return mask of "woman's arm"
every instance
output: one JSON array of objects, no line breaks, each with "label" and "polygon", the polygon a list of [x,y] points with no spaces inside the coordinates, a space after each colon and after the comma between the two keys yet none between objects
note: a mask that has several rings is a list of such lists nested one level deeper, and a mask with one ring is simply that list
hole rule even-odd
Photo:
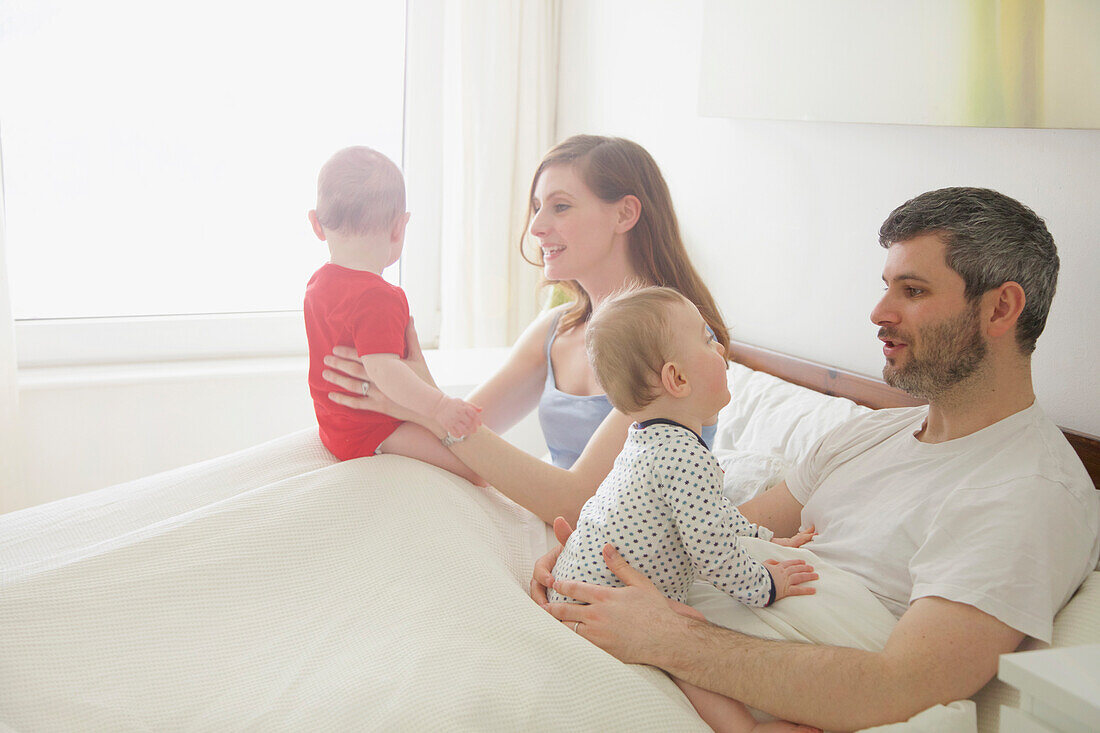
[{"label": "woman's arm", "polygon": [[545,382],[548,366],[545,347],[550,327],[555,321],[555,312],[551,311],[541,315],[527,327],[510,352],[504,364],[492,376],[477,387],[465,399],[482,408],[481,418],[484,425],[496,433],[504,433],[537,407]]},{"label": "woman's arm", "polygon": [[[570,469],[559,468],[534,457],[505,440],[484,425],[463,441],[452,445],[451,449],[460,460],[503,494],[549,523],[561,515],[574,525],[581,508],[609,472],[624,442],[631,419],[614,409],[592,436],[581,455]],[[372,389],[366,397],[333,392],[329,395],[335,402],[359,409],[378,409],[396,417],[418,422],[440,438],[446,433],[439,424],[421,415],[409,412],[404,416],[397,405]],[[359,380],[335,373],[325,378],[352,391]]]},{"label": "woman's arm", "polygon": [[[525,330],[500,369],[468,396],[466,400],[482,408],[480,416],[483,425],[497,432],[505,432],[537,406],[546,376],[547,365],[544,346],[553,317],[551,312],[539,317]],[[430,422],[422,419],[413,411],[404,408],[382,391],[373,388],[363,393],[363,383],[368,377],[354,349],[337,345],[332,355],[326,356],[324,362],[331,370],[324,372],[323,378],[351,394],[331,393],[329,399],[352,408],[380,412],[402,420],[413,421],[432,429]],[[415,332],[410,323],[406,333],[408,352],[405,362],[427,382],[435,386],[427,367]]]},{"label": "woman's arm", "polygon": [[[451,448],[457,457],[501,492],[549,523],[558,515],[575,522],[581,508],[610,470],[623,445],[630,419],[613,410],[597,430],[572,468],[567,470],[555,467],[511,445],[493,431],[505,431],[536,407],[545,382],[547,365],[545,343],[556,314],[552,311],[539,317],[522,335],[502,368],[467,397],[468,401],[483,408],[481,429]],[[443,429],[432,420],[402,409],[378,390],[372,389],[361,397],[363,372],[358,360],[329,356],[324,360],[334,371],[324,373],[324,378],[350,393],[333,392],[330,397],[333,401],[358,409],[374,410],[419,423],[439,436],[445,435]],[[409,357],[416,351],[410,338]]]},{"label": "woman's arm", "polygon": [[631,419],[614,409],[604,420],[589,441],[581,455],[570,469],[562,469],[531,456],[483,427],[464,441],[451,446],[451,450],[468,466],[501,492],[550,524],[558,516],[564,517],[571,525],[575,523],[585,501],[591,497],[612,468],[615,458],[622,449]]}]

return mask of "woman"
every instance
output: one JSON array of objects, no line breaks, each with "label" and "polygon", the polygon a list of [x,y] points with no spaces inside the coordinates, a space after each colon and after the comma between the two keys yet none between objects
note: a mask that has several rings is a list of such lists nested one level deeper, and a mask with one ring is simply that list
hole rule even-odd
[{"label": "woman", "polygon": [[[591,310],[609,295],[633,284],[674,287],[695,303],[722,346],[728,347],[728,332],[713,299],[687,257],[666,182],[653,159],[639,144],[623,139],[578,134],[551,149],[540,164],[531,183],[528,231],[540,245],[533,259],[524,254],[526,260],[542,267],[546,281],[563,286],[573,301],[543,313],[521,335],[503,367],[465,399],[483,408],[481,428],[467,439],[451,445],[451,451],[498,490],[548,523],[562,515],[573,525],[582,506],[606,476],[624,443],[630,419],[612,408],[596,380],[585,351],[585,333]],[[325,362],[334,369],[325,378],[350,393],[331,394],[334,402],[417,421],[443,438],[444,430],[426,417],[405,413],[377,390],[364,389],[364,373],[352,350],[337,349]],[[536,407],[553,462],[547,464],[498,437]],[[414,332],[410,332],[408,360],[423,361]],[[715,429],[713,422],[704,428],[704,438],[711,442]]]}]

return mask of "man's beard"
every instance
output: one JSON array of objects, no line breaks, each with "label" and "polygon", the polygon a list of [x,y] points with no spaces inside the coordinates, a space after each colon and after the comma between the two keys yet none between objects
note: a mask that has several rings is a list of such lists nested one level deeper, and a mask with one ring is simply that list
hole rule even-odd
[{"label": "man's beard", "polygon": [[[887,363],[883,369],[883,377],[887,383],[916,397],[931,401],[973,374],[985,359],[987,348],[979,328],[979,303],[974,304],[958,316],[924,328],[916,333],[917,342],[922,353],[918,356],[913,351],[913,342],[903,339],[910,351],[907,362],[899,368]],[[888,338],[899,333],[883,327],[878,335]]]}]

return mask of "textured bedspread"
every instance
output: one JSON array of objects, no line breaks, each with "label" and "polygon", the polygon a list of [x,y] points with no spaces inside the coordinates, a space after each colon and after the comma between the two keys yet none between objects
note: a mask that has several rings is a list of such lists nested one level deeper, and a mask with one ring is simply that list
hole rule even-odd
[{"label": "textured bedspread", "polygon": [[0,518],[0,723],[15,731],[238,730],[706,730],[666,675],[650,668],[623,665],[558,624],[527,598],[524,591],[535,554],[546,545],[542,522],[495,494],[408,459],[388,456],[336,464],[309,430],[241,453]]}]

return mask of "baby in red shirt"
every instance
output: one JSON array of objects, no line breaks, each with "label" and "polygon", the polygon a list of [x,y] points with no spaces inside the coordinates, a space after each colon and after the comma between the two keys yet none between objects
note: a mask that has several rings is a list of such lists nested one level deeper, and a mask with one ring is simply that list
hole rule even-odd
[{"label": "baby in red shirt", "polygon": [[385,156],[367,147],[359,146],[339,150],[324,165],[319,173],[317,207],[308,214],[314,233],[329,245],[330,261],[314,273],[307,286],[303,307],[310,355],[309,384],[323,444],[340,460],[385,453],[400,454],[436,465],[476,483],[483,482],[426,428],[379,413],[348,408],[328,400],[332,386],[323,379],[324,359],[336,345],[354,346],[371,383],[396,403],[433,418],[456,439],[474,432],[480,424],[479,407],[446,395],[416,374],[404,361],[409,310],[405,292],[381,278],[382,271],[400,257],[409,215],[405,209],[405,188],[401,171]]}]

